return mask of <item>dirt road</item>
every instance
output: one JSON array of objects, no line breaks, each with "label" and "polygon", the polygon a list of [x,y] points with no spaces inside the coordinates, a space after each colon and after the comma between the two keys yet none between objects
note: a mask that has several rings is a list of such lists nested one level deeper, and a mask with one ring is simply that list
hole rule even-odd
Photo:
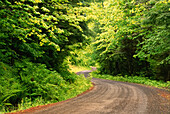
[{"label": "dirt road", "polygon": [[[37,110],[33,112],[30,113],[33,114],[170,114],[170,101],[167,99],[159,95],[161,90],[161,92],[165,92],[166,94],[170,94],[170,92],[154,88],[147,87],[136,84],[132,84],[123,82],[111,81],[112,80],[95,79],[95,78],[91,80],[95,83],[94,89],[78,97],[72,99],[66,102],[60,103],[54,106],[48,107],[42,110]],[[88,72],[90,71],[84,71],[77,74],[83,73],[87,76]]]}]

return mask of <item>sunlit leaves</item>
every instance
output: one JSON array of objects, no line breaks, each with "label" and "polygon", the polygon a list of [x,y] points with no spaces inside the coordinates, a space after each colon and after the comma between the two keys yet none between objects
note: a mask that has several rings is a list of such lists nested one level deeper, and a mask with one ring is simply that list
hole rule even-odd
[{"label": "sunlit leaves", "polygon": [[[87,36],[83,33],[83,29],[82,26],[86,20],[87,20],[83,14],[84,10],[80,6],[76,7],[72,5],[72,3],[67,0],[49,0],[45,4],[43,0],[19,0],[21,1],[16,1],[9,6],[4,3],[3,2],[3,7],[6,7],[6,9],[2,8],[1,13],[2,17],[5,17],[0,21],[3,23],[1,27],[6,29],[1,33],[6,32],[4,35],[1,35],[4,39],[4,40],[8,40],[8,39],[4,37],[5,34],[8,38],[9,36],[9,42],[12,42],[12,46],[14,43],[14,52],[23,54],[19,54],[20,58],[29,56],[29,58],[32,58],[37,60],[40,62],[46,63],[51,67],[48,62],[52,60],[53,59],[49,59],[45,61],[38,57],[44,57],[45,54],[47,54],[46,57],[51,56],[49,57],[54,59],[53,60],[62,62],[64,58],[68,55],[69,47],[68,49],[67,45],[71,45],[77,42],[81,42]],[[9,8],[13,9],[11,14],[9,10],[4,11]],[[49,55],[49,50],[53,52],[53,56]],[[16,39],[14,41],[10,41],[12,40],[10,38]],[[37,51],[39,55],[33,53]],[[7,19],[5,15],[9,16]],[[61,60],[57,59],[60,57]],[[61,63],[55,62],[56,63],[60,64]],[[54,64],[54,66],[59,66]],[[36,44],[37,45],[32,45],[32,44]],[[43,58],[43,59],[47,59],[47,58]],[[28,53],[26,54],[23,53]]]},{"label": "sunlit leaves", "polygon": [[[81,90],[83,91],[91,85],[90,82],[74,74],[73,75],[67,72],[67,66],[64,62],[64,60],[69,54],[70,48],[72,45],[82,43],[87,37],[84,30],[87,29],[85,22],[87,19],[84,14],[83,5],[81,4],[76,5],[75,2],[66,0],[16,0],[18,1],[5,0],[5,2],[0,1],[0,48],[0,61],[2,61],[2,65],[0,62],[0,72],[1,76],[0,91],[0,96],[4,96],[0,100],[0,110],[4,107],[11,109],[10,105],[21,106],[17,103],[25,103],[24,99],[25,100],[29,100],[29,103],[33,100],[35,102],[37,97],[41,96],[41,100],[49,102],[49,100],[59,101],[68,98],[72,97],[78,94]],[[8,66],[14,70],[14,72],[5,66],[1,67],[4,64],[8,64]],[[63,72],[62,76],[55,72]],[[24,97],[26,97],[33,99],[31,100]],[[6,86],[2,85],[6,83]],[[31,103],[30,106],[34,106]],[[40,78],[43,79],[41,82]],[[81,46],[79,45],[74,47]],[[28,104],[26,103],[26,107]]]},{"label": "sunlit leaves", "polygon": [[[156,0],[144,1],[138,0],[140,1],[134,0],[129,1],[117,0],[105,0],[102,4],[102,2],[91,3],[91,7],[87,14],[87,18],[91,19],[90,25],[89,25],[97,34],[96,40],[93,44],[95,48],[95,52],[97,60],[101,63],[101,67],[106,71],[111,72],[123,70],[119,73],[129,72],[133,72],[135,66],[139,67],[145,64],[144,60],[154,66],[162,64],[166,65],[169,64],[169,42],[170,44],[169,37],[169,24],[170,20],[169,5],[170,5],[169,0]],[[125,66],[122,66],[120,61],[125,61],[122,63]],[[137,61],[139,57],[141,61]],[[116,67],[113,69],[109,67]],[[155,69],[150,68],[154,71]],[[91,24],[92,22],[95,24]]]}]

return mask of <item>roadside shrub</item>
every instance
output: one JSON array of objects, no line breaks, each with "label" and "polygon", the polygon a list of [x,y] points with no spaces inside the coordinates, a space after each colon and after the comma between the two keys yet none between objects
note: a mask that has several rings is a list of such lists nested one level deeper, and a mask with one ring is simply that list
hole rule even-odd
[{"label": "roadside shrub", "polygon": [[109,80],[120,81],[134,83],[143,84],[156,87],[161,88],[169,88],[170,90],[170,83],[169,81],[165,82],[160,80],[159,81],[157,80],[149,79],[148,77],[136,76],[127,76],[129,75],[122,76],[120,75],[114,76],[106,74],[99,74],[96,72],[92,72],[91,75],[96,78],[107,79]]},{"label": "roadside shrub", "polygon": [[[34,106],[50,103],[61,101],[70,98],[74,97],[87,89],[92,86],[90,80],[85,78],[84,76],[79,76],[74,73],[64,72],[60,74],[55,71],[51,71],[45,67],[47,66],[43,64],[34,63],[27,61],[29,60],[25,60],[21,62],[19,62],[19,61],[15,63],[15,67],[14,68],[6,64],[1,62],[0,65],[0,96],[0,109],[4,112],[9,112],[12,110],[25,109]],[[39,102],[40,104],[36,103]]]},{"label": "roadside shrub", "polygon": [[8,65],[4,63],[0,62],[0,110],[8,110],[9,107],[10,109],[13,105],[16,106],[19,100],[20,101],[24,95],[24,91],[26,90],[25,86],[22,85],[19,80],[17,80],[16,76],[17,72],[16,74],[16,69],[11,67]]}]

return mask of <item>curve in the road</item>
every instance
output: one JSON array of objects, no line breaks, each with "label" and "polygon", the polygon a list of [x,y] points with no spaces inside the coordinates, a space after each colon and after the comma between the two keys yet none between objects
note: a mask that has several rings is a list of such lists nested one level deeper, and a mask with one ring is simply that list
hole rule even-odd
[{"label": "curve in the road", "polygon": [[[67,102],[60,103],[56,105],[49,107],[46,108],[42,110],[37,110],[33,112],[30,113],[35,114],[170,114],[170,101],[160,96],[156,90],[152,88],[145,87],[137,84],[128,83],[124,82],[110,81],[112,80],[95,79],[95,78],[91,80],[95,83],[95,86],[93,90],[89,92],[78,97],[72,99]],[[81,74],[81,73],[85,74],[86,77],[90,71],[83,71],[85,72],[80,72],[76,74]],[[170,94],[170,92],[166,91],[167,94]],[[159,90],[162,91],[164,90]]]}]

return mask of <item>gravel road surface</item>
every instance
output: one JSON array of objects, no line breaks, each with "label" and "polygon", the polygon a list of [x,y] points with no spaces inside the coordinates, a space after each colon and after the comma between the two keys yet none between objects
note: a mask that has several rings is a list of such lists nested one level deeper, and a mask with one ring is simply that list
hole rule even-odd
[{"label": "gravel road surface", "polygon": [[[29,112],[29,113],[34,114],[170,114],[170,100],[159,95],[163,92],[169,95],[170,93],[170,92],[163,90],[155,88],[147,87],[137,84],[107,80],[93,78],[92,80],[95,84],[93,89],[90,91],[78,97],[72,99],[65,102],[59,103],[56,105],[44,108],[44,109],[32,111],[34,112]],[[83,71],[76,74],[81,74],[81,73],[85,74],[86,77],[90,71]]]}]

